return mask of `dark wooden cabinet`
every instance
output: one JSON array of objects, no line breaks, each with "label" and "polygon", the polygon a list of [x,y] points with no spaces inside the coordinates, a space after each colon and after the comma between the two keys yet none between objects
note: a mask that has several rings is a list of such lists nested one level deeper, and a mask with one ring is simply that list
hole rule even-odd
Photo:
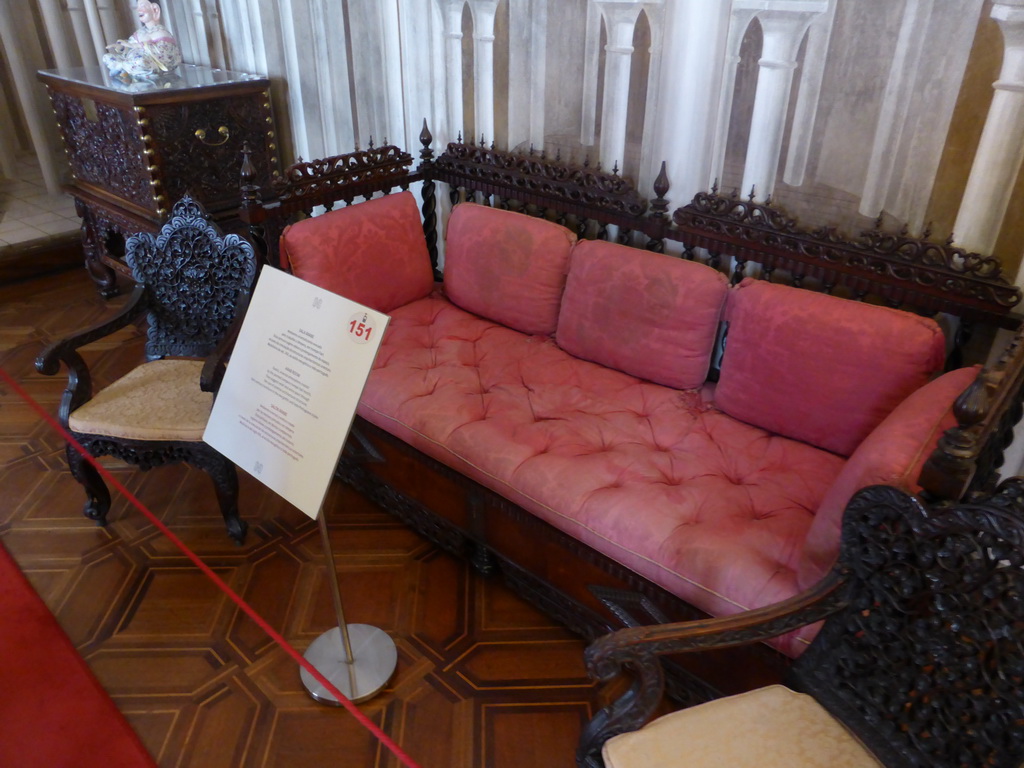
[{"label": "dark wooden cabinet", "polygon": [[254,75],[183,64],[176,80],[160,83],[121,83],[99,68],[72,68],[39,71],[38,75],[47,88],[69,160],[72,178],[66,189],[74,198],[82,223],[86,266],[104,296],[117,293],[117,274],[130,272],[123,260],[125,238],[138,231],[157,232],[175,202],[187,192],[200,201],[224,231],[238,230],[239,182],[243,143],[250,144],[260,185],[268,189],[271,179],[279,173],[279,153],[268,79]]}]

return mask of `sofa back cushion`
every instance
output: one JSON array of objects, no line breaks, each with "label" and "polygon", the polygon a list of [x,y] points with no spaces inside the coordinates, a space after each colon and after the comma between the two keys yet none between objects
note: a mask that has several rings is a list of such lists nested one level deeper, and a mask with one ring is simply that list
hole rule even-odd
[{"label": "sofa back cushion", "polygon": [[729,290],[726,276],[703,264],[602,241],[583,241],[573,249],[556,332],[556,343],[570,354],[653,382],[680,389],[700,388],[706,379],[722,309]]},{"label": "sofa back cushion", "polygon": [[555,332],[570,252],[577,238],[570,230],[552,222],[522,214],[464,202],[454,208],[447,225],[444,276],[445,294],[455,305],[475,314],[528,334],[550,335]]},{"label": "sofa back cushion", "polygon": [[806,536],[797,576],[797,584],[800,589],[807,589],[822,578],[830,569],[838,557],[843,513],[852,496],[861,489],[876,484],[889,485],[911,493],[919,491],[918,480],[924,463],[934,450],[941,435],[957,423],[952,409],[956,399],[975,381],[980,365],[958,369],[944,374],[910,395],[869,435],[850,457],[822,500]]},{"label": "sofa back cushion", "polygon": [[286,228],[282,234],[280,244],[282,267],[309,282],[384,313],[429,294],[433,287],[433,273],[419,214],[414,197],[406,191],[366,201],[301,221]]},{"label": "sofa back cushion", "polygon": [[730,291],[724,316],[729,327],[714,404],[730,416],[772,432],[799,440],[848,457],[868,434],[910,393],[923,386],[944,361],[945,341],[936,322],[905,312],[747,278]]}]

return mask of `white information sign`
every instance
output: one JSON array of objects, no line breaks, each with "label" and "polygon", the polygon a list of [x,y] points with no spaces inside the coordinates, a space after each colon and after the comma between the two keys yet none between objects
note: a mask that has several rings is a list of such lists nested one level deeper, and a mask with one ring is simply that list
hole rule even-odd
[{"label": "white information sign", "polygon": [[203,440],[312,518],[318,516],[389,317],[274,268],[263,267],[204,434]]}]

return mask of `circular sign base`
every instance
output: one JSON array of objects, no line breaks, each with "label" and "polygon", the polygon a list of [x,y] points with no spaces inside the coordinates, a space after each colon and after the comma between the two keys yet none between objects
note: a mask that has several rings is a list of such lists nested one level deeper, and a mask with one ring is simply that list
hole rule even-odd
[{"label": "circular sign base", "polygon": [[[339,627],[334,627],[321,634],[308,648],[303,656],[343,694],[353,702],[359,702],[371,698],[386,686],[397,666],[397,649],[394,642],[386,632],[374,626],[362,624],[349,624],[348,631],[354,661],[350,664],[345,659],[345,652]],[[340,706],[338,699],[305,669],[300,667],[300,675],[303,683],[312,698],[321,703]]]}]

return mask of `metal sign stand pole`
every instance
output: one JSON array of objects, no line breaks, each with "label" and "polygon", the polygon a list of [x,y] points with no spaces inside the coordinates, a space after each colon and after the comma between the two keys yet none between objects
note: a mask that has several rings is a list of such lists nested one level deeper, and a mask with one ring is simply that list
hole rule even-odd
[{"label": "metal sign stand pole", "polygon": [[[321,634],[308,648],[303,656],[342,693],[354,703],[368,699],[383,689],[392,676],[397,665],[397,648],[389,635],[378,627],[362,624],[347,624],[344,615],[338,574],[328,532],[325,513],[322,505],[317,517],[330,578],[334,607],[338,625]],[[340,706],[338,699],[308,672],[301,667],[300,674],[304,685],[312,698],[322,703]]]}]

